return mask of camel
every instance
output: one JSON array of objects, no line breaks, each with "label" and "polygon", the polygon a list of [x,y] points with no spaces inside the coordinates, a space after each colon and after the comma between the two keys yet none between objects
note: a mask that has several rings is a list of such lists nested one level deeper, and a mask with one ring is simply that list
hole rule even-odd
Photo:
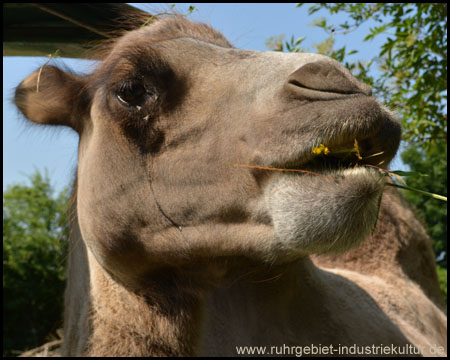
[{"label": "camel", "polygon": [[[81,76],[48,64],[31,74],[16,88],[15,103],[26,118],[38,124],[71,127],[79,136],[78,161],[73,192],[70,247],[65,305],[63,356],[118,356],[361,355],[423,355],[446,356],[446,315],[438,284],[431,244],[421,223],[399,193],[385,186],[387,179],[376,167],[387,169],[400,144],[401,128],[395,116],[372,96],[370,87],[358,81],[340,63],[319,54],[262,52],[235,49],[221,34],[208,25],[191,22],[179,15],[159,19],[122,34],[104,48],[99,65],[91,74]],[[356,139],[362,160],[339,150],[352,148]],[[313,154],[313,148],[325,144],[332,152],[327,156]],[[271,171],[268,167],[292,171]]]}]

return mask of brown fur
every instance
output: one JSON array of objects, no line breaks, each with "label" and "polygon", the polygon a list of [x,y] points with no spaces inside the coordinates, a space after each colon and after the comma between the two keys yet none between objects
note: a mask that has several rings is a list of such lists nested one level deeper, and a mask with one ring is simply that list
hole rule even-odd
[{"label": "brown fur", "polygon": [[[322,143],[335,150],[351,147],[357,138],[362,157],[383,151],[383,155],[362,161],[367,165],[388,164],[398,149],[401,128],[393,115],[371,96],[371,91],[334,60],[318,55],[265,53],[234,49],[222,35],[207,25],[194,24],[177,15],[147,25],[125,33],[102,48],[100,65],[91,75],[80,77],[48,65],[41,68],[38,88],[38,70],[23,81],[16,90],[16,104],[26,117],[37,123],[70,126],[80,135],[76,186],[74,192],[64,334],[64,355],[116,356],[237,355],[236,346],[383,345],[416,345],[423,354],[431,354],[430,345],[446,347],[446,320],[439,291],[431,246],[422,225],[398,193],[383,190],[385,180],[377,171],[356,165],[355,160],[313,159],[312,148]],[[310,170],[317,175],[302,175],[231,167],[231,163]],[[377,219],[379,199],[384,193],[376,233],[370,235]]]},{"label": "brown fur", "polygon": [[[423,291],[440,306],[444,307],[443,297],[438,284],[434,261],[435,257],[432,248],[431,240],[426,234],[424,227],[414,212],[398,192],[391,190],[385,190],[383,202],[379,216],[378,225],[374,234],[370,236],[358,247],[340,255],[334,256],[314,256],[315,263],[326,268],[338,267],[369,275],[375,275],[382,278],[389,274],[399,277],[405,277],[418,284]],[[392,241],[392,231],[399,241]]]}]

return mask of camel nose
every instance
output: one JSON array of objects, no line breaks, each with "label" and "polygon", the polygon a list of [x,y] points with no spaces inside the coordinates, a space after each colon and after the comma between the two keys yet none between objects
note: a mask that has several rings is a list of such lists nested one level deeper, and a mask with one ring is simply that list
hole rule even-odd
[{"label": "camel nose", "polygon": [[360,82],[351,75],[349,71],[336,62],[320,60],[315,62],[308,63],[302,66],[294,72],[289,75],[286,85],[294,96],[301,99],[310,100],[331,100],[349,96],[350,95],[361,94],[371,96],[372,92],[369,86]]}]

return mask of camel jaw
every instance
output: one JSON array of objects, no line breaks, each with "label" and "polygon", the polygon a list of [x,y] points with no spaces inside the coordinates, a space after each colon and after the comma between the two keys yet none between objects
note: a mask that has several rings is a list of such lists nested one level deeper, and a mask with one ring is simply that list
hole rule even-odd
[{"label": "camel jaw", "polygon": [[362,167],[354,168],[330,168],[338,165],[334,163],[327,168],[309,167],[314,174],[301,174],[283,173],[274,175],[265,188],[265,201],[267,210],[271,217],[275,233],[283,247],[299,250],[304,253],[336,253],[345,251],[356,246],[372,232],[377,220],[381,195],[384,187],[385,179],[380,172],[374,169]]}]

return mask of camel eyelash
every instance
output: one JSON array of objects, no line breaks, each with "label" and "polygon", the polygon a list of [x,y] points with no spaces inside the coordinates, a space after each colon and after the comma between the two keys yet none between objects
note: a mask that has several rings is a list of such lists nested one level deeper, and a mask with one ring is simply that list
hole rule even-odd
[{"label": "camel eyelash", "polygon": [[115,92],[116,97],[122,105],[131,107],[135,108],[139,110],[148,100],[155,100],[158,98],[156,88],[150,88],[147,86],[140,80],[130,79],[132,80],[126,80],[120,84],[118,88]]}]

